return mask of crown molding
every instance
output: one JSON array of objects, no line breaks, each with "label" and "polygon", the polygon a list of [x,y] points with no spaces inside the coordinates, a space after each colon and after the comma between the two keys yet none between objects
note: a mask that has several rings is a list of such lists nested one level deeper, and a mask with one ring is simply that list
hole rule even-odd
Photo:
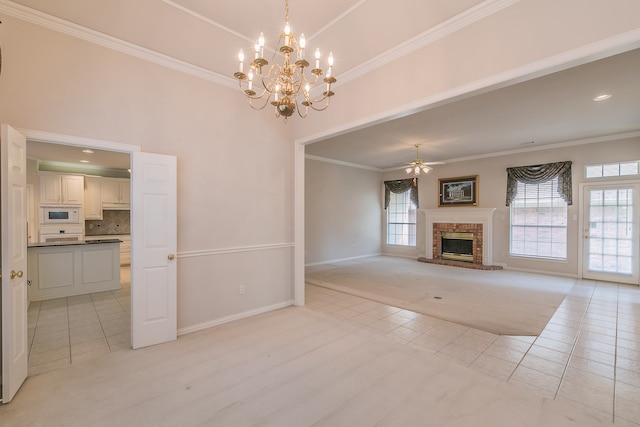
[{"label": "crown molding", "polygon": [[[235,89],[237,85],[237,80],[161,53],[85,27],[16,3],[10,0],[0,0],[0,12],[19,19],[98,45],[218,84]],[[372,70],[389,63],[509,6],[521,0],[486,0],[481,3],[451,18],[407,41],[341,74],[337,85],[341,85],[368,73]],[[247,37],[170,0],[162,0],[165,4],[169,5],[243,39],[251,41]],[[333,25],[363,4],[367,0],[362,0],[324,27],[315,36]]]},{"label": "crown molding", "polygon": [[378,172],[383,172],[383,170],[375,167],[358,164],[342,161],[327,158],[313,155],[305,154],[305,159],[308,159],[337,165],[350,167],[355,168],[368,170]]},{"label": "crown molding", "polygon": [[336,86],[341,85],[369,73],[375,69],[381,67],[417,50],[442,38],[508,7],[520,1],[521,0],[486,0],[481,3],[445,21],[412,38],[341,74]]},{"label": "crown molding", "polygon": [[0,0],[0,12],[24,21],[46,28],[141,59],[150,62],[218,84],[232,88],[237,88],[236,80],[195,65],[158,52],[85,27],[13,2],[9,0]]}]

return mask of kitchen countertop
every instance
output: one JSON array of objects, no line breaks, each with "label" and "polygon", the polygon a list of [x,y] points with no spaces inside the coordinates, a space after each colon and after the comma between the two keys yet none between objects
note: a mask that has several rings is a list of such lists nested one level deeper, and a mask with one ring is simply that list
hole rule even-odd
[{"label": "kitchen countertop", "polygon": [[61,246],[84,245],[90,245],[112,243],[121,243],[121,240],[114,238],[108,239],[89,240],[77,241],[52,242],[44,242],[34,243],[28,244],[28,248],[35,247],[50,247]]}]

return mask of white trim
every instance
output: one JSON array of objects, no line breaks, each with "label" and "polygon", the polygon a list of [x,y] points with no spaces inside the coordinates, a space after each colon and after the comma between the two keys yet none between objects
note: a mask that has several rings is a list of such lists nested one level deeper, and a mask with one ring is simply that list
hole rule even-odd
[{"label": "white trim", "polygon": [[381,255],[382,256],[394,257],[399,258],[403,258],[415,260],[420,256],[416,255],[402,254],[394,253],[382,252]]},{"label": "white trim", "polygon": [[261,251],[296,247],[294,243],[281,243],[279,244],[259,245],[242,247],[238,247],[219,249],[212,249],[181,252],[177,254],[178,258],[188,258],[208,256],[213,256],[225,254]]},{"label": "white trim", "polygon": [[293,268],[293,283],[295,306],[305,306],[305,269],[304,265],[305,261],[305,204],[305,146],[294,143],[292,145],[294,165],[293,178],[293,229],[294,235]]},{"label": "white trim", "polygon": [[336,259],[318,262],[313,263],[305,264],[305,268],[306,267],[329,264],[334,263],[348,261],[361,259],[379,256],[384,255],[381,253],[374,253],[376,254],[363,255],[359,256]]},{"label": "white trim", "polygon": [[308,40],[312,40],[317,37],[328,29],[347,16],[352,12],[364,4],[368,0],[359,0],[359,1],[346,10],[317,31],[317,32],[311,35]]},{"label": "white trim", "polygon": [[[509,267],[508,264],[498,264],[502,266],[504,270],[520,272],[539,274],[543,275],[564,277],[576,279],[581,279],[578,275],[574,273],[565,273],[555,272],[543,270],[533,269],[519,268]],[[587,280],[589,279],[584,279]]]},{"label": "white trim", "polygon": [[378,172],[384,172],[381,169],[369,166],[363,165],[347,162],[331,159],[313,155],[306,154],[304,159],[308,159],[328,163],[344,166],[368,170]]},{"label": "white trim", "polygon": [[294,305],[294,302],[292,300],[266,306],[229,316],[219,319],[198,324],[183,328],[178,329],[177,335],[180,336],[196,332],[242,319],[265,313]]},{"label": "white trim", "polygon": [[186,7],[178,4],[171,0],[161,0],[166,4],[175,8],[194,17],[203,21],[220,29],[229,33],[237,37],[245,40],[250,43],[255,43],[255,39],[252,39],[249,37],[233,30],[225,26],[198,13],[193,10]]},{"label": "white trim", "polygon": [[225,76],[198,66],[126,41],[50,15],[8,0],[0,0],[0,12],[19,19],[95,44],[135,57],[181,72],[231,88],[237,88],[237,81],[233,78]]},{"label": "white trim", "polygon": [[501,151],[488,154],[451,159],[444,162],[449,163],[473,160],[503,156],[522,153],[576,146],[625,139],[640,137],[640,131],[634,131],[625,133],[594,137],[583,139],[566,141],[552,144],[541,145],[518,149]]},{"label": "white trim", "polygon": [[122,152],[127,153],[140,152],[142,148],[138,145],[133,145],[109,141],[90,138],[67,135],[60,134],[49,132],[34,130],[18,128],[19,132],[26,136],[28,141],[32,141],[61,144],[75,146],[100,149],[104,150]]}]

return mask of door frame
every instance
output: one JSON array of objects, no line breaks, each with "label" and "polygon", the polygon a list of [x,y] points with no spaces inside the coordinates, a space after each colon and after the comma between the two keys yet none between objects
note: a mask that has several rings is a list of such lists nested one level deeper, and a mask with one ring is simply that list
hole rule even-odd
[{"label": "door frame", "polygon": [[[640,180],[636,179],[622,180],[618,179],[612,180],[607,180],[603,179],[598,181],[579,183],[579,228],[577,237],[579,241],[578,244],[578,277],[582,279],[595,280],[607,280],[605,279],[592,279],[584,277],[585,269],[585,248],[584,235],[586,215],[585,208],[587,200],[584,200],[584,195],[587,188],[592,187],[623,186],[627,185],[634,186],[640,186]],[[640,285],[640,224],[637,224],[637,228],[635,231],[638,240],[636,250],[636,255],[634,261],[636,263],[635,268],[637,273],[636,281],[630,284]],[[639,208],[636,211],[640,210],[640,190],[636,196],[636,204]],[[640,212],[636,212],[635,215],[640,215]]]},{"label": "door frame", "polygon": [[[141,147],[137,145],[124,144],[110,141],[87,138],[34,130],[19,128],[15,129],[27,138],[27,145],[29,140],[40,142],[89,148],[100,150],[120,152],[129,155],[129,162],[132,174],[134,173],[132,157],[134,152],[141,152]],[[134,223],[132,220],[131,229],[132,236],[134,233]],[[131,269],[133,269],[133,258],[131,261]],[[134,310],[133,305],[131,306],[132,316]],[[141,229],[138,233],[140,236]],[[130,345],[133,343],[130,340]]]}]

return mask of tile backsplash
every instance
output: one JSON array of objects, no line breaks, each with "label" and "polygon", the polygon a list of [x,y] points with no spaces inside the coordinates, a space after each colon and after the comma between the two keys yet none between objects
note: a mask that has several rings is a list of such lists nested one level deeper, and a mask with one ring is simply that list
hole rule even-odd
[{"label": "tile backsplash", "polygon": [[85,220],[85,235],[88,236],[102,235],[123,234],[130,234],[130,210],[103,210],[103,220]]}]

